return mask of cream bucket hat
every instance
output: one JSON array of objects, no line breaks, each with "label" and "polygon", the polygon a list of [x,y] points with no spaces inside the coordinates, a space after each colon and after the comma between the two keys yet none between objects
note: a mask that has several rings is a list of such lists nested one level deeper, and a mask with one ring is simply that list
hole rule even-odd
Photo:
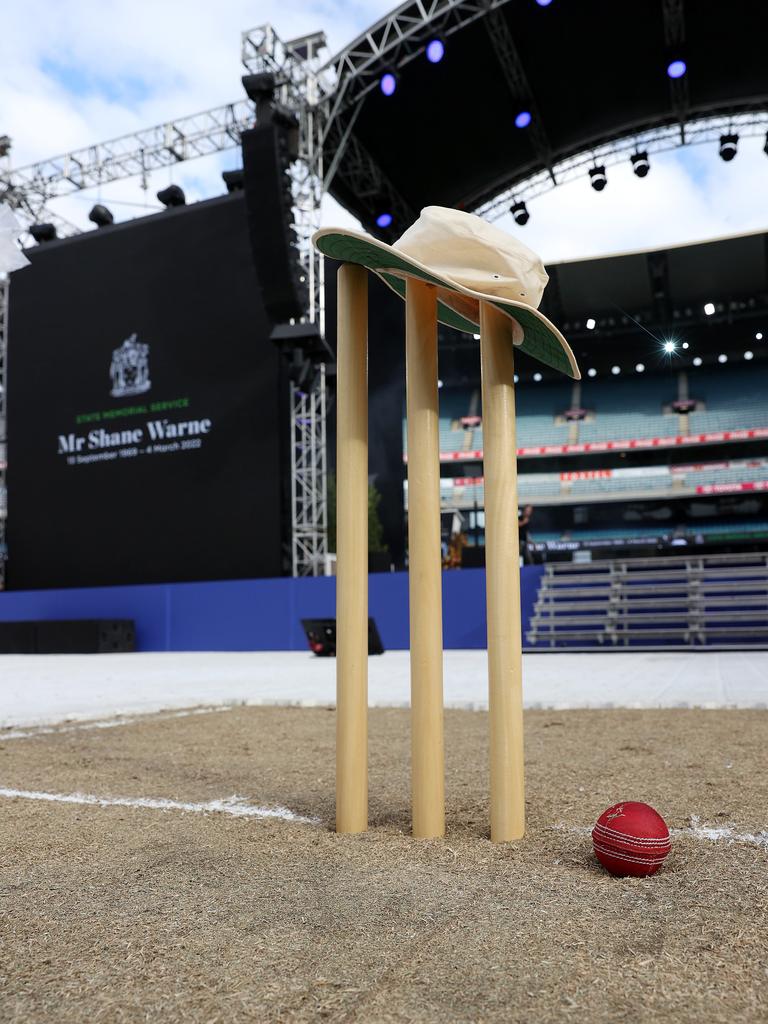
[{"label": "cream bucket hat", "polygon": [[374,272],[401,297],[405,299],[405,278],[414,277],[436,286],[438,290],[438,321],[467,333],[476,333],[479,329],[481,300],[491,302],[509,317],[509,342],[531,357],[576,379],[581,377],[573,352],[562,334],[538,309],[548,277],[539,257],[521,242],[475,215],[453,209],[431,206],[423,209],[417,221],[391,246],[368,235],[343,229],[324,228],[314,234],[313,243],[320,252],[339,261],[360,264]]}]

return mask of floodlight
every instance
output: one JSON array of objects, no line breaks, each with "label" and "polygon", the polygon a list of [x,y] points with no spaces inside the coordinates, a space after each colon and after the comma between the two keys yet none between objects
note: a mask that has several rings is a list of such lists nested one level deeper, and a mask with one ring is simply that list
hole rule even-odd
[{"label": "floodlight", "polygon": [[427,59],[430,63],[434,64],[441,61],[445,53],[445,47],[443,41],[440,39],[432,39],[427,45],[425,50]]},{"label": "floodlight", "polygon": [[748,350],[744,354],[744,359],[748,361],[753,359],[753,352]]},{"label": "floodlight", "polygon": [[589,368],[587,371],[587,375],[592,378],[594,378],[597,374],[597,372],[595,368]]},{"label": "floodlight", "polygon": [[702,361],[701,357],[697,356],[693,358],[693,365],[697,367],[702,365]]},{"label": "floodlight", "polygon": [[728,358],[726,354],[722,354],[718,355],[718,362],[722,364],[726,363],[728,360]]},{"label": "floodlight", "polygon": [[712,316],[715,312],[715,306],[713,302],[709,302],[704,305],[703,310],[706,316]]},{"label": "floodlight", "polygon": [[173,184],[157,192],[157,199],[167,208],[186,205],[186,200],[184,192],[179,186]]},{"label": "floodlight", "polygon": [[379,83],[381,92],[388,97],[393,95],[397,87],[397,78],[393,73],[387,72],[381,76],[380,83]]},{"label": "floodlight", "polygon": [[670,78],[674,79],[678,79],[684,76],[687,70],[687,66],[684,60],[680,59],[677,59],[670,62],[667,68],[667,73]]},{"label": "floodlight", "polygon": [[533,376],[533,380],[539,383],[542,379],[542,374],[538,372],[535,372]]},{"label": "floodlight", "polygon": [[619,375],[621,371],[619,366],[615,365],[611,367],[611,373],[614,375]]},{"label": "floodlight", "polygon": [[529,111],[520,111],[515,118],[515,126],[520,129],[528,127],[531,124],[532,116]]},{"label": "floodlight", "polygon": [[588,318],[586,321],[586,328],[589,330],[594,330],[596,326],[596,320],[593,318]]},{"label": "floodlight", "polygon": [[39,244],[52,241],[56,239],[57,235],[55,226],[50,223],[43,223],[39,224],[34,224],[29,228],[29,232],[32,236],[35,242]]},{"label": "floodlight", "polygon": [[607,183],[607,178],[604,165],[594,167],[589,170],[590,182],[593,188],[597,191],[602,191],[605,187]]},{"label": "floodlight", "polygon": [[720,136],[719,154],[722,159],[727,162],[732,160],[736,155],[738,143],[738,134],[730,133]]},{"label": "floodlight", "polygon": [[510,209],[515,221],[518,225],[523,226],[527,223],[530,217],[526,204],[522,201],[518,201],[513,204]]},{"label": "floodlight", "polygon": [[648,173],[650,169],[650,165],[646,151],[640,152],[639,151],[631,156],[631,161],[634,174],[641,178],[645,177]]},{"label": "floodlight", "polygon": [[387,212],[381,212],[376,218],[376,226],[383,229],[390,227],[393,221],[393,217],[391,213]]},{"label": "floodlight", "polygon": [[675,340],[666,340],[663,345],[664,350],[667,354],[671,354],[676,350],[677,346]]},{"label": "floodlight", "polygon": [[644,364],[642,363],[637,363],[635,367],[636,372],[640,373],[644,372],[645,368]]},{"label": "floodlight", "polygon": [[88,219],[94,223],[99,228],[108,226],[114,224],[114,217],[110,210],[102,204],[95,204],[88,215]]}]

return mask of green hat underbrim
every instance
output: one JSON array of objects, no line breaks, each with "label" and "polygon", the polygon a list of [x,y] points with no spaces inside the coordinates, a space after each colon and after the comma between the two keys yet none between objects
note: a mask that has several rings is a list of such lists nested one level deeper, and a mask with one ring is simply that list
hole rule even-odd
[{"label": "green hat underbrim", "polygon": [[[406,280],[388,271],[398,271],[408,276],[415,277],[435,286],[475,297],[479,294],[457,286],[455,282],[434,276],[418,264],[410,261],[392,247],[361,235],[332,229],[322,229],[313,236],[313,244],[323,254],[338,261],[362,265],[376,274],[404,300],[406,291]],[[574,379],[580,379],[580,373],[572,352],[566,340],[549,320],[532,307],[491,296],[483,296],[483,301],[487,301],[518,322],[524,333],[523,341],[515,347],[536,360]],[[473,334],[479,332],[479,324],[463,316],[438,299],[438,319],[440,323],[466,333]]]}]

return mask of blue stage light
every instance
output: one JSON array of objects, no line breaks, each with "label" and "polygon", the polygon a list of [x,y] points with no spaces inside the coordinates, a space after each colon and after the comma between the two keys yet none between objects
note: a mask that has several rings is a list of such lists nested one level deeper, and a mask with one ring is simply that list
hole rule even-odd
[{"label": "blue stage light", "polygon": [[385,73],[380,80],[380,88],[383,94],[389,97],[395,92],[397,85],[397,81],[394,74],[390,73]]},{"label": "blue stage light", "polygon": [[537,4],[540,6],[545,7],[549,5],[552,1],[553,0],[536,0]]},{"label": "blue stage light", "polygon": [[393,215],[387,212],[385,212],[378,215],[376,219],[376,224],[378,227],[383,229],[388,227],[392,224],[393,220]]},{"label": "blue stage light", "polygon": [[434,64],[440,62],[444,56],[445,50],[443,42],[439,39],[432,39],[427,45],[426,50],[426,54],[428,61]]},{"label": "blue stage light", "polygon": [[678,59],[673,61],[668,65],[667,72],[668,76],[673,79],[678,79],[685,75],[687,68],[685,61]]},{"label": "blue stage light", "polygon": [[532,118],[530,112],[526,111],[522,111],[515,117],[515,126],[518,128],[526,128],[531,122]]}]

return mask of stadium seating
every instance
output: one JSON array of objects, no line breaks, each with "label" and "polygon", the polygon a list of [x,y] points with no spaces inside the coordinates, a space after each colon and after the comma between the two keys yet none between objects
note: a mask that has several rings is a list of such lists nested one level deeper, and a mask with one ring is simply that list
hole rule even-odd
[{"label": "stadium seating", "polygon": [[678,414],[662,414],[662,405],[675,400],[678,392],[677,378],[671,374],[657,376],[605,379],[587,379],[582,385],[582,406],[595,414],[594,421],[579,423],[579,442],[603,441],[613,439],[641,439],[678,434]]},{"label": "stadium seating", "polygon": [[761,553],[697,557],[690,556],[592,562],[588,564],[556,563],[547,564],[526,635],[528,648],[545,649],[612,647],[616,648],[673,646],[768,647],[768,555]]},{"label": "stadium seating", "polygon": [[689,393],[691,398],[703,401],[707,407],[704,411],[689,413],[689,431],[693,433],[761,427],[768,427],[768,381],[763,367],[751,368],[730,368],[719,371],[710,370],[699,374],[689,373]]}]

